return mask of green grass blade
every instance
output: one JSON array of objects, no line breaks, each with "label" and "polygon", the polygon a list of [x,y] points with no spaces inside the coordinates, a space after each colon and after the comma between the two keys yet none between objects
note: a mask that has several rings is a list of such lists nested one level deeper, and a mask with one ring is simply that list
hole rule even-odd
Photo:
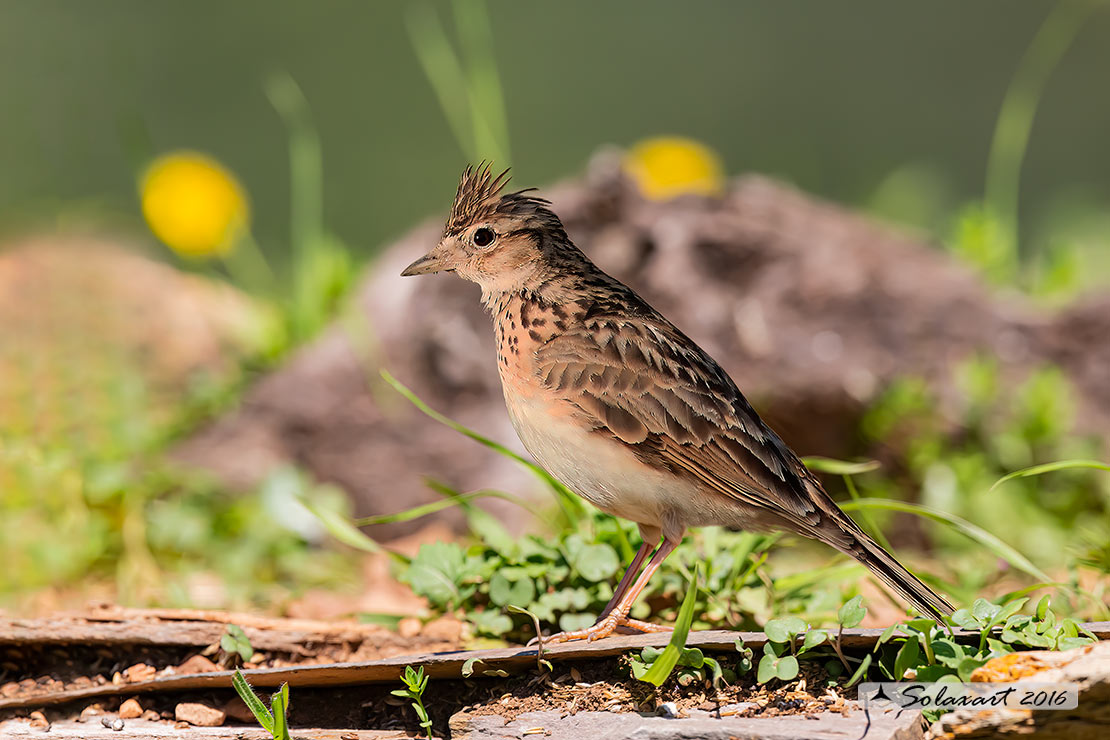
[{"label": "green grass blade", "polygon": [[700,563],[696,566],[687,592],[680,609],[670,641],[664,651],[652,664],[641,680],[660,686],[664,683],[676,665],[684,647],[693,620],[695,603],[698,590],[698,580],[700,573]]},{"label": "green grass blade", "polygon": [[274,731],[274,717],[250,687],[242,673],[237,669],[234,673],[232,681],[234,689],[263,728],[272,735]]},{"label": "green grass blade", "polygon": [[284,683],[272,697],[271,702],[271,708],[273,719],[273,729],[271,733],[275,740],[290,740],[287,717],[289,701],[289,691],[288,684]]},{"label": "green grass blade", "polygon": [[386,370],[382,368],[381,377],[424,414],[504,456],[515,461],[533,473],[554,492],[559,503],[570,521],[577,521],[586,514],[585,504],[573,493],[541,467],[504,446],[476,432],[433,409]]},{"label": "green grass blade", "polygon": [[450,497],[438,500],[393,514],[372,516],[355,519],[350,523],[356,527],[360,527],[409,521],[455,506],[461,506],[472,500],[480,498],[497,498],[508,501],[522,507],[538,518],[542,518],[542,515],[521,498],[508,493],[490,490],[482,490],[466,493],[453,493]]},{"label": "green grass blade", "polygon": [[1061,470],[1083,468],[1110,471],[1110,464],[1099,461],[1080,459],[1073,459],[1069,460],[1058,461],[1034,466],[1011,472],[994,483],[989,490],[993,490],[1004,483],[1017,478],[1031,477]]},{"label": "green grass blade", "polygon": [[508,125],[503,93],[494,53],[494,44],[488,9],[484,0],[454,0],[453,5],[457,31],[466,64],[464,72],[468,83],[468,99],[476,148],[482,158],[493,159],[501,168],[510,165]]},{"label": "green grass blade", "polygon": [[1091,14],[1105,4],[1094,2],[1057,2],[1047,16],[1025,52],[1006,92],[996,123],[988,158],[984,199],[987,209],[1000,223],[1003,242],[1016,263],[1017,253],[1018,213],[1021,171],[1039,102],[1049,79]]},{"label": "green grass blade", "polygon": [[393,559],[399,562],[407,564],[410,558],[383,547],[369,536],[359,530],[354,523],[343,515],[333,510],[321,508],[306,497],[297,498],[317,519],[329,534],[337,540],[347,545],[366,552],[375,553],[385,552]]},{"label": "green grass blade", "polygon": [[857,475],[879,469],[882,466],[880,462],[873,460],[858,462],[852,462],[817,456],[803,457],[803,462],[811,471],[844,476]]},{"label": "green grass blade", "polygon": [[437,11],[427,2],[410,3],[406,17],[406,24],[415,54],[432,88],[460,148],[469,160],[477,161],[480,155],[475,146],[475,138],[469,115],[469,93],[461,62],[451,45]]},{"label": "green grass blade", "polygon": [[952,528],[984,547],[1016,568],[1043,582],[1052,582],[1051,578],[1015,549],[987,531],[961,518],[930,507],[895,500],[869,499],[842,503],[840,507],[846,511],[868,509],[890,510],[914,514],[934,521]]}]

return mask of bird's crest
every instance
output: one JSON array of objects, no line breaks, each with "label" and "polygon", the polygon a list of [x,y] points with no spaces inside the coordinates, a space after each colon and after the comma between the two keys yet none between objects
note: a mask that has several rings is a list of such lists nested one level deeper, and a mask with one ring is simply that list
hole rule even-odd
[{"label": "bird's crest", "polygon": [[546,208],[550,204],[547,200],[526,195],[535,188],[501,194],[510,179],[510,169],[506,169],[496,176],[491,173],[492,162],[483,162],[476,167],[468,166],[461,176],[452,208],[446,227],[447,234],[460,233],[473,224],[500,214],[522,214]]}]

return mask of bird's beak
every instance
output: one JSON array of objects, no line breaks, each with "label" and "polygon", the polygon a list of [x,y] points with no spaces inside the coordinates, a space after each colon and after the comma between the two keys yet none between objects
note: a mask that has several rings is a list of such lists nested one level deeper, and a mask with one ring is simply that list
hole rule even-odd
[{"label": "bird's beak", "polygon": [[454,269],[440,253],[440,248],[435,248],[426,255],[416,260],[402,271],[401,276],[413,276],[438,272],[444,270]]}]

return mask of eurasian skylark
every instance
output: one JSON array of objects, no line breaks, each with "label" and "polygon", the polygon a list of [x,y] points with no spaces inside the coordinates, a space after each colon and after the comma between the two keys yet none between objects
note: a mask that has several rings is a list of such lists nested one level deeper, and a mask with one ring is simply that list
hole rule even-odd
[{"label": "eurasian skylark", "polygon": [[[644,541],[598,622],[592,628],[556,635],[554,640],[599,639],[621,625],[644,631],[664,628],[628,618],[630,608],[662,561],[677,547],[689,527],[717,525],[746,530],[786,530],[819,540],[858,560],[922,612],[938,620],[953,608],[901,565],[843,513],[804,464],[758,416],[731,379],[708,354],[625,285],[600,270],[570,240],[549,202],[523,191],[503,193],[508,171],[494,178],[488,165],[464,171],[443,237],[435,249],[403,270],[406,276],[449,270],[478,284],[495,325],[500,375],[509,416],[525,447],[546,470],[601,510],[637,523]],[[654,548],[654,553],[637,579],[637,573]]]}]

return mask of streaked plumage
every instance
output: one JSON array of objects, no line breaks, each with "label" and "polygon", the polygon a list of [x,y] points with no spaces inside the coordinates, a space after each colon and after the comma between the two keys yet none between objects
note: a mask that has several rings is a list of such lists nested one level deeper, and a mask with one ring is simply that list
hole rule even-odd
[{"label": "streaked plumage", "polygon": [[[479,284],[497,333],[498,363],[509,415],[526,448],[546,470],[601,509],[638,523],[645,542],[599,625],[560,638],[602,637],[626,622],[627,609],[659,564],[692,526],[719,525],[752,530],[783,529],[821,540],[860,561],[922,611],[937,619],[953,608],[901,566],[839,509],[809,470],[755,412],[733,382],[711,357],[625,285],[601,271],[571,242],[548,202],[522,191],[502,195],[507,173],[493,177],[488,166],[464,172],[442,242],[429,254],[406,269],[406,275],[450,269]],[[634,585],[631,577],[661,536],[662,544]]]}]

